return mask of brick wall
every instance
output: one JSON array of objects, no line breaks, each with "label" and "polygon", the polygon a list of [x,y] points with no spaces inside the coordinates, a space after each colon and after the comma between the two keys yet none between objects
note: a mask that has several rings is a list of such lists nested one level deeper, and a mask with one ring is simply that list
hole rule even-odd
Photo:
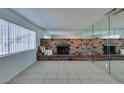
[{"label": "brick wall", "polygon": [[103,55],[103,49],[104,45],[107,45],[107,42],[109,42],[110,45],[112,45],[116,46],[116,53],[119,53],[119,50],[123,48],[124,48],[124,40],[122,39],[111,39],[108,41],[106,39],[43,39],[39,40],[41,41],[41,46],[44,46],[49,49],[53,50],[53,53],[56,54],[57,54],[57,48],[55,48],[59,45],[69,45],[70,47],[69,46],[70,52],[69,50],[69,55],[93,55],[91,54],[98,55]]}]

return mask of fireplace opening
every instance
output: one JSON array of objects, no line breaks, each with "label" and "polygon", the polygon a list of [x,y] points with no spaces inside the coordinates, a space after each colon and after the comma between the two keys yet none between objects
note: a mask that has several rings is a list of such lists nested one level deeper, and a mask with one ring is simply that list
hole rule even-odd
[{"label": "fireplace opening", "polygon": [[69,53],[69,46],[67,45],[59,45],[61,46],[57,46],[57,54],[64,54],[68,55]]},{"label": "fireplace opening", "polygon": [[104,46],[103,50],[104,52],[104,54],[116,54],[115,46],[110,46],[112,45],[108,46]]}]

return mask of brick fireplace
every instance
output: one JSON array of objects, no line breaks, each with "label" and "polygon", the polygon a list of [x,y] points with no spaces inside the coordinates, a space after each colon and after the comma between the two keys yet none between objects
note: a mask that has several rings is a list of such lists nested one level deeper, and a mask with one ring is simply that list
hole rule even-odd
[{"label": "brick fireplace", "polygon": [[[41,46],[45,46],[44,47],[53,51],[53,56],[48,58],[54,60],[58,60],[56,59],[64,60],[62,59],[69,60],[92,60],[90,59],[99,60],[107,60],[107,56],[108,52],[106,52],[106,54],[104,49],[107,44],[107,40],[105,39],[43,39],[39,40],[41,41]],[[109,44],[114,45],[114,54],[116,54],[116,57],[115,55],[111,56],[113,60],[114,59],[124,59],[124,56],[120,55],[120,49],[124,49],[124,40],[122,39],[110,39],[109,42]],[[47,59],[47,57],[42,55],[43,54],[38,53],[37,57],[39,61],[40,60],[41,60],[45,58]],[[112,51],[111,53],[113,54]]]}]

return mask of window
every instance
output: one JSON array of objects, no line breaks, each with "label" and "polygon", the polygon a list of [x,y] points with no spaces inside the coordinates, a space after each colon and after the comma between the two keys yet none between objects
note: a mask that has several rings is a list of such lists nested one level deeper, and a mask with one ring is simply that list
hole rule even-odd
[{"label": "window", "polygon": [[36,42],[35,37],[36,39],[36,33],[32,31],[30,31],[29,36],[30,36],[29,41],[30,45],[29,48],[32,49],[36,48]]},{"label": "window", "polygon": [[50,36],[45,35],[44,38],[45,39],[50,39]]},{"label": "window", "polygon": [[24,51],[32,49],[35,49],[36,47],[36,32],[30,30],[25,28],[9,22],[4,20],[0,19],[0,56],[3,56],[4,55],[13,53],[18,52]]},{"label": "window", "polygon": [[8,22],[0,19],[0,55],[3,55],[8,54]]}]

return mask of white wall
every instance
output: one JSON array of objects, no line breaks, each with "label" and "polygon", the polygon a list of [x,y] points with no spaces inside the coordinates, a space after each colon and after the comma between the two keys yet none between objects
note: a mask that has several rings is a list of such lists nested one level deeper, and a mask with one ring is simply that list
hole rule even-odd
[{"label": "white wall", "polygon": [[[8,81],[14,77],[16,75],[21,72],[33,63],[36,62],[36,50],[29,50],[31,51],[27,51],[11,55],[4,57],[0,57],[0,83],[4,83]],[[43,38],[44,34],[48,34],[45,31],[37,26],[26,20],[12,11],[8,9],[0,9],[0,18],[4,19],[17,24],[23,26],[36,32],[37,36],[37,46],[39,43],[40,38]]]},{"label": "white wall", "polygon": [[30,50],[32,51],[22,52],[17,54],[11,55],[4,57],[0,58],[0,81],[1,83],[9,81],[10,79],[25,69],[33,63],[36,62],[36,58],[35,54],[36,56],[36,51],[34,50]]}]

